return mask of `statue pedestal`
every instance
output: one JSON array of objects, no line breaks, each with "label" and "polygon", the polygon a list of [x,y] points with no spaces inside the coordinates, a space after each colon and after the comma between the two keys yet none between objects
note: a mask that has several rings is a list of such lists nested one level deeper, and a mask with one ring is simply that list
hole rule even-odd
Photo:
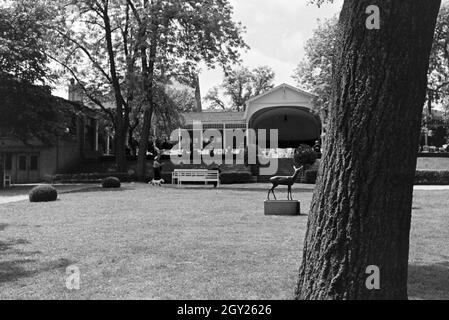
[{"label": "statue pedestal", "polygon": [[282,200],[274,201],[270,200],[266,200],[264,205],[265,215],[292,216],[297,216],[301,215],[300,202],[301,201]]}]

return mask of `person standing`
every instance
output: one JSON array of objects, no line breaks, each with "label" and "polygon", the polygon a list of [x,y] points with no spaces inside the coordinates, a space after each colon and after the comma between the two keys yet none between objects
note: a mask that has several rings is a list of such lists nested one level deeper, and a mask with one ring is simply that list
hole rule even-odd
[{"label": "person standing", "polygon": [[153,164],[154,177],[153,180],[158,181],[159,181],[162,179],[161,174],[162,168],[161,157],[161,153],[159,149],[157,148],[156,143],[155,141],[154,144],[154,152],[155,156]]}]

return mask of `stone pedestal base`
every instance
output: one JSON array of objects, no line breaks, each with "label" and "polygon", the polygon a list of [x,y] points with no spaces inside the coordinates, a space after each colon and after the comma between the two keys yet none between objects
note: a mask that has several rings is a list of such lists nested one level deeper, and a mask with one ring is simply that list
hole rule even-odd
[{"label": "stone pedestal base", "polygon": [[266,200],[264,205],[265,215],[291,216],[297,216],[301,215],[300,202],[301,201],[281,201],[283,200],[276,201]]}]

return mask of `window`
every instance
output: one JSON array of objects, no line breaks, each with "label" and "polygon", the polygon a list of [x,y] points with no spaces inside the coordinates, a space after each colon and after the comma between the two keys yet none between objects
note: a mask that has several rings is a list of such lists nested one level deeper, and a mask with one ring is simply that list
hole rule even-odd
[{"label": "window", "polygon": [[30,162],[30,170],[33,171],[37,171],[38,169],[38,156],[34,155],[32,157],[31,155]]},{"label": "window", "polygon": [[12,169],[12,156],[11,154],[7,154],[5,158],[5,170],[7,171],[11,171]]},{"label": "window", "polygon": [[19,155],[18,163],[19,165],[18,166],[20,171],[26,171],[26,157],[25,155],[21,155],[20,157]]}]

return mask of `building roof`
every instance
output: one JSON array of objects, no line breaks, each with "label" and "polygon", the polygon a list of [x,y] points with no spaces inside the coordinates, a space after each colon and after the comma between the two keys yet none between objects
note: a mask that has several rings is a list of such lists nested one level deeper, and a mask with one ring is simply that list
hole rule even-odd
[{"label": "building roof", "polygon": [[244,112],[203,112],[199,113],[198,111],[193,113],[186,113],[180,114],[184,120],[186,125],[192,125],[194,121],[198,121],[204,124],[214,124],[218,123],[235,124],[240,124],[245,123]]},{"label": "building roof", "polygon": [[297,88],[285,83],[282,84],[277,86],[272,89],[261,94],[257,96],[251,98],[247,101],[247,105],[248,104],[259,99],[263,97],[271,94],[278,90],[287,88],[298,93],[298,94],[306,96],[307,96],[311,98],[317,97],[315,95],[304,90]]},{"label": "building roof", "polygon": [[247,121],[253,113],[261,108],[274,107],[302,106],[310,109],[310,101],[315,96],[305,91],[286,84],[282,84],[260,95],[250,99],[246,102],[247,108],[245,112],[241,112],[221,111],[217,112],[211,111],[186,113],[180,114],[184,120],[184,125],[188,126],[192,126],[194,122],[200,122],[206,125],[219,125],[223,124],[232,125],[246,125]]}]

